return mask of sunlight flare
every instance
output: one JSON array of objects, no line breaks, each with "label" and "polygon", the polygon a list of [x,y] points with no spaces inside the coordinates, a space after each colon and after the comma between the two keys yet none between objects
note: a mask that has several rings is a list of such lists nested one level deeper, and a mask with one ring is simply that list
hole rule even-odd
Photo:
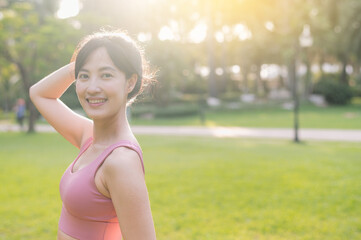
[{"label": "sunlight flare", "polygon": [[204,41],[206,39],[207,35],[207,26],[204,22],[200,22],[202,23],[197,24],[192,30],[189,34],[189,41],[193,43],[200,43]]},{"label": "sunlight flare", "polygon": [[61,0],[60,5],[60,7],[57,13],[57,17],[61,19],[63,19],[71,17],[78,15],[79,11],[79,1],[77,0]]}]

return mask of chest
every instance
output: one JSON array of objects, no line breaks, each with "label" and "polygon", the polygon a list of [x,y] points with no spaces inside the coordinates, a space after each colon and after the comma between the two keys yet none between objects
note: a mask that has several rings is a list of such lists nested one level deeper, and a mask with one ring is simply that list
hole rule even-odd
[{"label": "chest", "polygon": [[107,189],[104,184],[104,175],[102,169],[102,159],[99,158],[102,153],[105,149],[95,149],[89,148],[77,159],[72,167],[70,165],[70,169],[71,175],[78,175],[82,176],[82,171],[87,172],[87,177],[91,183],[94,183],[97,190],[100,193],[104,196],[109,198],[109,194]]},{"label": "chest", "polygon": [[60,195],[64,206],[72,215],[80,218],[101,219],[105,216],[106,219],[114,218],[116,215],[111,199],[103,195],[100,190],[102,185],[99,180],[98,174],[91,164],[91,165],[79,170],[75,173],[71,173],[70,170],[65,172],[60,182]]},{"label": "chest", "polygon": [[99,149],[95,149],[90,147],[90,148],[85,151],[76,161],[73,166],[71,170],[72,173],[74,173],[82,169],[95,162],[99,156],[102,152],[103,151]]},{"label": "chest", "polygon": [[68,211],[77,216],[86,216],[97,217],[101,216],[105,213],[109,217],[114,217],[114,209],[110,198],[103,181],[104,177],[102,171],[101,166],[103,162],[99,155],[99,151],[87,149],[65,172],[60,182],[60,194],[64,205]]}]

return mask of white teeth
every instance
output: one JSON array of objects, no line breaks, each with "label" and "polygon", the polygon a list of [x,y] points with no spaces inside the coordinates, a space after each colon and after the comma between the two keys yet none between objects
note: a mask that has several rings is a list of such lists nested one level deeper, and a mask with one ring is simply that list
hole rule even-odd
[{"label": "white teeth", "polygon": [[104,99],[100,99],[102,100],[98,99],[88,99],[88,102],[92,104],[103,103],[107,100]]}]

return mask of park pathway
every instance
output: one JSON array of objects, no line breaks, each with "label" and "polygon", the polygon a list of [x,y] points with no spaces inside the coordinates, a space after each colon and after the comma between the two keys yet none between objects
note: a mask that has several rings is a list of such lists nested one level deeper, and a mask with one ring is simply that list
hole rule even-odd
[{"label": "park pathway", "polygon": [[[288,139],[292,140],[294,136],[294,132],[293,129],[278,128],[258,128],[236,127],[213,127],[191,126],[133,126],[132,129],[135,134],[144,135],[164,135],[187,136],[199,136],[225,138],[252,138],[275,139]],[[361,142],[361,130],[323,129],[299,129],[299,140],[337,141]],[[20,130],[18,126],[13,124],[0,124],[0,132],[16,132]],[[56,132],[50,125],[37,125],[35,129],[39,132]]]}]

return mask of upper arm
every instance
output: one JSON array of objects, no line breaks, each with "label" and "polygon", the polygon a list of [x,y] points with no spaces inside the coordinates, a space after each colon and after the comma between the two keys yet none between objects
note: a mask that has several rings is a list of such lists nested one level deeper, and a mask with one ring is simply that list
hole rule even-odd
[{"label": "upper arm", "polygon": [[109,192],[116,211],[123,237],[127,240],[138,239],[156,239],[153,221],[150,206],[147,188],[145,182],[144,175],[139,157],[136,152],[125,148],[120,148],[113,151],[113,152],[107,159],[104,164],[104,171],[105,185]]},{"label": "upper arm", "polygon": [[[92,121],[76,113],[68,107],[59,99],[63,92],[67,88],[66,84],[60,84],[59,83],[60,87],[47,83],[53,79],[51,77],[47,77],[40,81],[36,84],[31,87],[29,91],[30,97],[32,101],[38,110],[41,114],[47,121],[51,125],[65,138],[74,145],[79,148],[83,144],[85,140],[91,137],[92,133],[93,125]],[[60,90],[57,88],[62,88]]]},{"label": "upper arm", "polygon": [[29,92],[31,100],[45,119],[62,135],[70,142],[74,145],[80,148],[84,141],[92,135],[92,121],[75,113],[59,100],[59,99],[66,90],[74,81],[73,71],[75,62],[72,62],[62,67],[45,77],[30,88]]},{"label": "upper arm", "polygon": [[76,113],[64,104],[61,100],[57,99],[52,99],[42,98],[36,99],[32,99],[34,103],[41,114],[47,121],[51,125],[66,139],[75,146],[79,148],[85,140],[91,136],[92,132],[93,125],[92,121]]}]

